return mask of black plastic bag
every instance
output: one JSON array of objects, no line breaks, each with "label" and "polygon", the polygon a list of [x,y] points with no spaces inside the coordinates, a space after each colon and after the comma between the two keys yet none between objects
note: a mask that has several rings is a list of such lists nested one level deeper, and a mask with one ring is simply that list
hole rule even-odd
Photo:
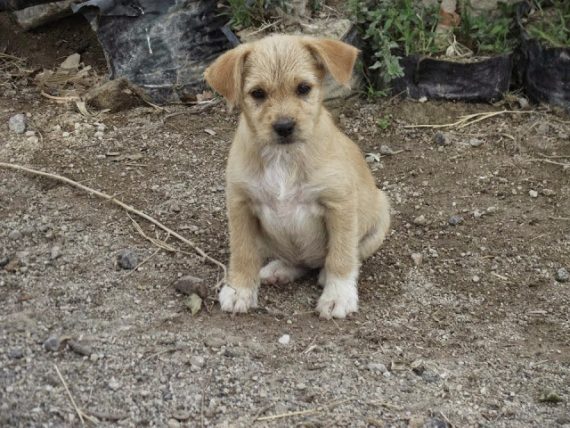
[{"label": "black plastic bag", "polygon": [[394,93],[406,93],[410,98],[417,99],[421,98],[471,101],[493,101],[501,98],[509,88],[511,79],[512,67],[512,55],[508,54],[480,60],[476,62],[464,63],[441,60],[418,56],[408,56],[401,59],[400,63],[404,71],[404,76],[393,80],[391,84]]},{"label": "black plastic bag", "polygon": [[196,95],[204,90],[203,71],[211,61],[224,51],[232,47],[225,24],[227,20],[219,12],[216,0],[90,0],[75,7],[75,10],[81,12],[90,22],[96,32],[106,56],[111,79],[124,78],[143,89],[152,101],[159,104],[194,100]]}]

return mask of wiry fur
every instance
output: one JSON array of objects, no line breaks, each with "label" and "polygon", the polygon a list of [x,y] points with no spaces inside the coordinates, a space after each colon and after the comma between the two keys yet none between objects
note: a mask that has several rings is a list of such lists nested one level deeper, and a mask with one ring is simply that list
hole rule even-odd
[{"label": "wiry fur", "polygon": [[[360,262],[375,252],[381,244],[389,228],[389,202],[385,194],[378,189],[358,147],[336,127],[322,103],[322,81],[327,71],[340,83],[348,84],[358,50],[339,41],[280,35],[241,46],[223,55],[206,70],[205,77],[212,87],[226,97],[229,103],[241,109],[240,121],[230,152],[227,169],[227,198],[231,251],[228,283],[220,293],[219,298],[223,311],[244,312],[257,305],[257,290],[260,282],[279,283],[295,280],[309,269],[321,268],[319,279],[325,288],[316,308],[323,318],[342,317],[357,310],[357,277]],[[273,128],[275,121],[284,117],[294,120],[296,125],[288,144],[281,144]],[[309,85],[312,90],[306,95],[299,95],[296,91],[300,82]],[[262,89],[268,96],[260,101],[250,94],[257,89]],[[276,259],[263,268],[261,263],[268,258]]]}]

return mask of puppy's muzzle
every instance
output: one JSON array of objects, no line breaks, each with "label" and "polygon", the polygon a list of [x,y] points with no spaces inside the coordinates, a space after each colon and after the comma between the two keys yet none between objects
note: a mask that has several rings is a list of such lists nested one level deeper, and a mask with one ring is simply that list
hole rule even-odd
[{"label": "puppy's muzzle", "polygon": [[274,130],[278,136],[283,137],[279,142],[290,142],[287,140],[284,139],[293,134],[296,124],[294,120],[290,118],[280,118],[273,123],[272,126]]}]

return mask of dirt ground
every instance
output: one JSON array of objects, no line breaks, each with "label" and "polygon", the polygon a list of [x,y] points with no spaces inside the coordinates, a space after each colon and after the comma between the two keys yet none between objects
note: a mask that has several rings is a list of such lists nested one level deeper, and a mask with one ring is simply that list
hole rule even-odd
[{"label": "dirt ground", "polygon": [[[321,321],[313,311],[320,292],[315,275],[286,286],[261,288],[259,310],[234,317],[220,311],[213,290],[205,308],[194,317],[171,284],[181,275],[192,274],[213,285],[220,272],[171,237],[168,242],[186,252],[168,253],[145,240],[122,209],[67,185],[0,168],[0,426],[79,426],[81,422],[69,396],[86,417],[101,426],[248,426],[533,427],[570,427],[570,282],[564,282],[562,268],[570,270],[570,169],[560,165],[570,161],[570,116],[544,108],[494,117],[469,127],[442,129],[407,129],[406,125],[453,122],[463,114],[500,110],[504,106],[386,100],[370,103],[352,98],[330,106],[341,127],[368,153],[378,154],[392,148],[394,155],[368,156],[379,187],[385,189],[393,201],[393,229],[383,248],[360,268],[360,312],[348,320]],[[220,104],[196,115],[191,107],[170,107],[161,112],[149,107],[85,118],[73,107],[43,98],[29,79],[0,79],[0,160],[60,174],[135,206],[195,242],[209,254],[228,263],[223,170],[237,117]],[[135,271],[117,268],[117,253],[129,248],[143,264]],[[26,113],[29,134],[16,134],[8,130],[8,119],[16,113]],[[146,235],[166,239],[165,234],[137,218]],[[291,335],[288,346],[278,342],[283,334]]]}]

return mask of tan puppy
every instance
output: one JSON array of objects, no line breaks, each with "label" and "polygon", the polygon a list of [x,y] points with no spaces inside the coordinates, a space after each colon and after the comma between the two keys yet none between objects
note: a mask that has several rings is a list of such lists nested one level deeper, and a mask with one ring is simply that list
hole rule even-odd
[{"label": "tan puppy", "polygon": [[[322,83],[327,71],[341,84],[348,85],[358,53],[356,48],[338,41],[296,36],[277,35],[243,45],[221,55],[205,72],[206,81],[233,106],[240,107],[241,113],[238,128],[230,152],[226,174],[231,257],[227,284],[220,290],[219,299],[222,310],[232,312],[244,312],[256,306],[259,283],[285,283],[297,279],[310,269],[321,269],[318,282],[325,287],[316,307],[322,318],[342,318],[358,309],[357,279],[360,262],[375,252],[381,244],[389,228],[389,202],[385,194],[376,187],[374,179],[358,147],[336,127],[322,103]],[[274,259],[262,268],[262,262],[268,258]]]}]

